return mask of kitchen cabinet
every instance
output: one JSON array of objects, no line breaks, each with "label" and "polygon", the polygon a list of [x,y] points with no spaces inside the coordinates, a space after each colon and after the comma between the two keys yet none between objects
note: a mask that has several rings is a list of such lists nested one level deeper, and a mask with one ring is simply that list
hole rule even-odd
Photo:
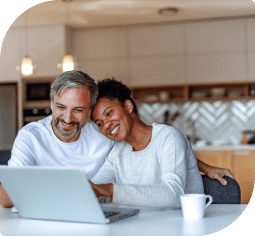
[{"label": "kitchen cabinet", "polygon": [[131,87],[132,95],[133,99],[138,103],[142,103],[144,102],[148,103],[163,102],[176,102],[199,101],[207,101],[211,102],[219,100],[223,101],[242,100],[254,100],[255,96],[255,83],[251,81],[245,82],[231,83],[227,83],[195,84],[191,84],[181,85],[183,84],[176,85],[154,86]]},{"label": "kitchen cabinet", "polygon": [[17,84],[15,83],[9,83],[7,84],[0,84],[0,138],[0,150],[1,152],[1,148],[10,149],[11,149],[12,146],[18,130],[17,125]]},{"label": "kitchen cabinet", "polygon": [[234,176],[236,180],[239,184],[241,189],[241,204],[248,204],[252,195],[254,186],[255,174],[255,148],[253,149],[249,148],[231,149],[226,150],[222,149],[211,149],[203,150],[205,149],[198,150],[194,150],[195,155],[197,158],[210,165],[229,169]]},{"label": "kitchen cabinet", "polygon": [[20,29],[14,29],[8,31],[4,39],[1,51],[0,62],[0,81],[6,80],[10,81],[17,80],[20,78],[20,72],[16,70],[16,66],[20,66],[22,55],[21,50],[21,46],[22,44],[20,38],[21,40],[22,30]]},{"label": "kitchen cabinet", "polygon": [[248,204],[253,192],[255,176],[255,149],[254,151],[248,150],[239,150],[241,151],[235,150],[237,151],[232,151],[233,165],[233,173],[235,178],[238,182],[241,188],[241,195],[242,203]]}]

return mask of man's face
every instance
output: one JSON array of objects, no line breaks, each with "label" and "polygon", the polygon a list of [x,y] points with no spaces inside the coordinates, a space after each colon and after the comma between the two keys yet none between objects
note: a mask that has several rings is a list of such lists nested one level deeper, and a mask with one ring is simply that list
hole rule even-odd
[{"label": "man's face", "polygon": [[90,113],[90,103],[91,105],[90,97],[90,93],[88,89],[84,87],[78,88],[68,88],[63,91],[62,95],[59,96],[55,95],[51,105],[52,111],[52,127],[55,134],[61,141],[68,142],[72,142],[76,141],[79,137],[80,131],[81,129],[86,123]]}]

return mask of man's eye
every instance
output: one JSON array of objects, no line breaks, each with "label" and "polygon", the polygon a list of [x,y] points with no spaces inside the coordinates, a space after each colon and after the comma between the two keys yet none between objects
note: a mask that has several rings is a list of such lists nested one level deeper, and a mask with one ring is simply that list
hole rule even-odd
[{"label": "man's eye", "polygon": [[76,112],[83,112],[83,110],[76,110]]},{"label": "man's eye", "polygon": [[64,107],[60,106],[56,106],[60,109],[64,109]]}]

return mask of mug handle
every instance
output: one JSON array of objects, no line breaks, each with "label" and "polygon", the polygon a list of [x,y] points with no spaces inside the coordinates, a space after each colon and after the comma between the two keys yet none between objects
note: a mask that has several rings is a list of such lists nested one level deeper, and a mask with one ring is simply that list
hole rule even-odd
[{"label": "mug handle", "polygon": [[213,199],[211,195],[206,195],[206,200],[208,197],[209,201],[205,206],[205,209],[212,203]]}]

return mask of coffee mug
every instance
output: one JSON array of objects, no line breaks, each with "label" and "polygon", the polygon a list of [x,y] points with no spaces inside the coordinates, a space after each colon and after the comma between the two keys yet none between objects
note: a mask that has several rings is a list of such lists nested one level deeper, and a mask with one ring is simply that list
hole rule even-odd
[{"label": "coffee mug", "polygon": [[[212,196],[203,194],[185,194],[180,196],[182,209],[183,216],[184,218],[189,220],[200,219],[204,217],[205,209],[211,204],[213,199]],[[206,205],[206,200],[208,197],[209,201]]]}]

